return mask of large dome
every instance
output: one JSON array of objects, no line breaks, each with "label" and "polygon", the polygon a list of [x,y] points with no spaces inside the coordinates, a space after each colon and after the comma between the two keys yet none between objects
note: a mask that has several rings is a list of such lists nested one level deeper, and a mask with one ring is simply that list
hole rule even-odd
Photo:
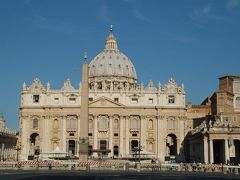
[{"label": "large dome", "polygon": [[105,49],[94,58],[89,65],[89,78],[102,77],[121,77],[130,79],[135,80],[137,80],[137,77],[136,72],[134,66],[129,58],[118,50],[116,38],[113,36],[112,29],[111,29],[105,45]]}]

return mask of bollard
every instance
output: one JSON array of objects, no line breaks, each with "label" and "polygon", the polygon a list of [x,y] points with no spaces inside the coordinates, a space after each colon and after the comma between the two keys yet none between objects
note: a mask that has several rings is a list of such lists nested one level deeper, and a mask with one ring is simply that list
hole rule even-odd
[{"label": "bollard", "polygon": [[114,171],[115,170],[115,166],[113,164],[111,169]]},{"label": "bollard", "polygon": [[136,164],[137,172],[140,172],[141,170],[141,164],[139,163]]},{"label": "bollard", "polygon": [[90,169],[90,165],[88,163],[86,166],[86,171],[88,171],[89,173]]},{"label": "bollard", "polygon": [[129,172],[129,163],[125,163],[125,164],[124,168],[126,172]]},{"label": "bollard", "polygon": [[227,174],[227,170],[228,172],[227,168],[228,169],[227,167],[223,167],[223,174]]},{"label": "bollard", "polygon": [[48,168],[50,171],[52,168],[52,164],[50,162]]},{"label": "bollard", "polygon": [[236,175],[240,174],[238,172],[238,168],[236,167],[235,166],[234,173]]}]

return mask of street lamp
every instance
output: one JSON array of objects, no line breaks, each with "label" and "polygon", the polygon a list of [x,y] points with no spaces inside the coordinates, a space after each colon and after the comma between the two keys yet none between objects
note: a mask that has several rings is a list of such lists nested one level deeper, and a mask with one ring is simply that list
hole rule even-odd
[{"label": "street lamp", "polygon": [[[133,150],[136,156],[137,159],[137,154],[138,156],[138,160],[140,164],[141,159],[140,152],[143,151],[143,145],[142,147],[140,142],[139,141],[139,146],[138,147],[134,147]],[[136,159],[134,160],[138,161]]]},{"label": "street lamp", "polygon": [[16,147],[17,155],[16,159],[18,163],[18,157],[19,159],[18,155],[19,157],[19,152],[21,149],[21,144],[18,148],[18,146]]}]

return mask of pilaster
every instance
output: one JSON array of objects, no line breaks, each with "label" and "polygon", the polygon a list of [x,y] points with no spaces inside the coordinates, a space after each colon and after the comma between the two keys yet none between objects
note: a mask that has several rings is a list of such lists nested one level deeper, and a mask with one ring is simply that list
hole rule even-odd
[{"label": "pilaster", "polygon": [[124,132],[124,128],[125,130],[124,123],[124,117],[122,116],[120,116],[120,128],[119,126],[120,130],[120,142],[119,153],[120,157],[122,157],[126,156],[125,151],[123,147],[124,147],[124,135],[125,137]]},{"label": "pilaster", "polygon": [[213,140],[211,139],[209,139],[209,155],[210,163],[211,165],[214,161],[213,147]]},{"label": "pilaster", "polygon": [[129,154],[129,121],[130,117],[128,116],[126,116],[125,125],[125,134],[126,132],[125,137],[125,144],[126,150],[125,148],[126,156],[130,155]]},{"label": "pilaster", "polygon": [[113,139],[113,134],[112,129],[113,131],[112,127],[113,129],[112,125],[113,121],[113,116],[110,116],[109,119],[109,148],[111,151],[109,154],[110,157],[114,156],[113,155],[113,147],[112,143]]},{"label": "pilaster", "polygon": [[204,158],[204,163],[209,163],[208,152],[208,139],[205,135],[203,141],[204,139],[204,154],[203,152]]}]

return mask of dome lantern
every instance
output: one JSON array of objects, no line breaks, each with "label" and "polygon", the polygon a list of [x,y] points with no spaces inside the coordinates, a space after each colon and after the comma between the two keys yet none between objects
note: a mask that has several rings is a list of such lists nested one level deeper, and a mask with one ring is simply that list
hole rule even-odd
[{"label": "dome lantern", "polygon": [[105,49],[110,50],[117,50],[117,43],[116,39],[113,34],[113,29],[111,24],[110,28],[110,32],[108,38],[106,39],[105,48]]}]

